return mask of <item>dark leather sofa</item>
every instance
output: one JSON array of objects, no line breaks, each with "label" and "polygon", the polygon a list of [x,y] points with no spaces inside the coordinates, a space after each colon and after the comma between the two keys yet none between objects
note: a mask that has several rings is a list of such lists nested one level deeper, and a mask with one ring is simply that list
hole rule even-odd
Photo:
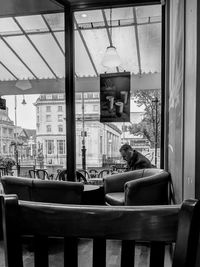
[{"label": "dark leather sofa", "polygon": [[104,183],[105,203],[108,205],[159,205],[170,204],[170,200],[171,178],[170,174],[166,171],[161,169],[153,169],[144,169],[127,172],[122,173],[109,176],[104,178]]},{"label": "dark leather sofa", "polygon": [[41,202],[59,203],[64,204],[81,204],[82,198],[84,187],[83,183],[79,182],[59,181],[45,180],[25,178],[9,176],[1,176],[1,181],[5,194],[17,194],[19,199],[22,200]]}]

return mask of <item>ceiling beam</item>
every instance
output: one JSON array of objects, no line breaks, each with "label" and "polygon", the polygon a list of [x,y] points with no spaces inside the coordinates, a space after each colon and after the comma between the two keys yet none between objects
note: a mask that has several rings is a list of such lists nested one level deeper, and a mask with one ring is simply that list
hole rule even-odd
[{"label": "ceiling beam", "polygon": [[81,39],[85,48],[87,53],[92,65],[95,72],[98,77],[98,72],[92,57],[91,55],[88,47],[81,31],[78,26],[76,19],[74,18],[75,23],[76,27],[76,29],[77,29]]},{"label": "ceiling beam", "polygon": [[[105,25],[99,26],[100,25],[96,26],[95,27],[95,23],[91,24],[94,26],[88,26],[88,23],[79,23],[79,28],[82,31],[93,30],[91,29],[99,30],[106,29],[106,27]],[[121,24],[120,21],[120,20],[117,21],[120,22],[116,25],[112,25],[112,28],[116,28],[131,27],[136,25],[134,22]],[[14,37],[21,36],[24,34],[20,32],[12,33],[14,32],[6,34],[1,34],[2,37]],[[137,26],[146,25],[156,24],[161,23],[161,21],[160,19],[156,21],[151,21],[145,22],[137,23]],[[41,30],[39,31],[32,32],[28,32],[26,33],[30,36],[33,35],[37,35],[49,33],[49,30]],[[56,33],[57,32],[64,32],[64,28],[61,30],[53,30],[52,32]],[[84,25],[87,25],[87,28],[84,28]],[[73,29],[76,31],[79,29],[75,29]],[[109,24],[107,27],[110,28]]]},{"label": "ceiling beam", "polygon": [[137,16],[135,7],[133,7],[133,14],[135,25],[134,27],[135,31],[136,46],[137,54],[138,64],[139,72],[140,76],[142,72],[141,66],[141,62],[140,47],[139,42],[138,31],[137,20]]},{"label": "ceiling beam", "polygon": [[73,11],[82,11],[85,9],[101,9],[113,7],[122,7],[144,5],[154,5],[161,4],[161,0],[114,0],[116,1],[110,0],[66,0],[57,0],[58,3],[65,5],[70,6]]},{"label": "ceiling beam", "polygon": [[64,11],[64,7],[56,1],[46,0],[40,0],[42,1],[36,0],[24,0],[26,1],[18,0],[0,0],[0,17],[18,16],[39,14],[43,13],[52,13]]},{"label": "ceiling beam", "polygon": [[[32,88],[25,90],[19,89],[16,85],[16,80],[10,81],[0,81],[0,96],[7,95],[16,95],[39,94],[47,94],[60,93],[64,93],[65,83],[65,78],[59,78],[57,79],[52,79],[28,80]],[[147,73],[142,75],[136,74],[131,74],[131,92],[138,89],[161,89],[161,73]],[[76,92],[100,92],[100,77],[80,77],[75,79],[75,84]]]}]

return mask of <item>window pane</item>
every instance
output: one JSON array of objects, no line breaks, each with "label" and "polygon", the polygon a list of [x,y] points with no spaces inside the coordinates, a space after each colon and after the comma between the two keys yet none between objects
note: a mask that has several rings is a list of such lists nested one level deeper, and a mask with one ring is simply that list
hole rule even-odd
[{"label": "window pane", "polygon": [[[93,168],[100,170],[104,168],[109,168],[113,165],[117,166],[117,164],[124,166],[126,164],[122,159],[119,150],[122,144],[127,143],[147,157],[153,163],[159,166],[160,132],[160,100],[161,44],[161,5],[154,5],[152,6],[144,6],[106,9],[100,10],[84,11],[84,17],[82,16],[83,12],[76,12],[74,29],[75,33],[75,71],[78,77],[75,78],[76,92],[75,98],[76,104],[76,158],[77,168],[85,168],[89,171]],[[100,79],[98,76],[103,73],[114,73],[118,74],[125,71],[130,73],[130,122],[118,122],[114,121],[102,123],[100,121],[100,111],[101,107],[100,100]],[[107,46],[111,45],[112,38],[112,45],[116,47],[118,55],[120,56],[121,62],[118,67],[107,68],[101,64]],[[109,27],[106,29],[103,14],[104,13]],[[157,105],[153,100],[158,99]],[[157,133],[154,131],[157,124]],[[88,55],[86,49],[88,49]]]},{"label": "window pane", "polygon": [[[5,96],[7,110],[0,110],[0,115],[1,125],[0,129],[1,137],[0,152],[2,156],[7,156],[12,158],[20,164],[20,176],[28,177],[28,170],[27,166],[44,169],[50,174],[56,177],[58,169],[66,168],[66,122],[63,118],[65,109],[65,102],[64,93],[56,93],[59,92],[64,92],[65,85],[63,81],[65,74],[64,49],[64,13],[51,14],[26,16],[16,17],[16,20],[12,18],[6,19],[0,19],[0,32],[5,35],[0,41],[0,80],[13,80],[10,89],[6,91],[10,93],[13,87],[18,96]],[[32,87],[28,89],[22,86],[28,79],[35,79],[35,85],[30,82]],[[32,45],[25,34],[24,30],[33,43]],[[23,31],[18,27],[17,22],[22,27]],[[26,90],[30,90],[31,95],[28,95]],[[52,32],[47,27],[47,22]],[[37,90],[38,94],[34,94]],[[48,92],[46,94],[40,92]],[[9,81],[7,87],[9,87]]]}]

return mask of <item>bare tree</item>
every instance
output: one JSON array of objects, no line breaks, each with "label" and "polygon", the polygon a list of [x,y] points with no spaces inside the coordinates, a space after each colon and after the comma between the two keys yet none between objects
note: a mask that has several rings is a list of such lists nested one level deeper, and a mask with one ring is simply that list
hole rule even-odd
[{"label": "bare tree", "polygon": [[160,112],[161,114],[160,105],[160,100],[161,94],[160,89],[147,89],[143,90],[137,90],[135,93],[135,102],[140,108],[140,106],[144,106],[144,112],[145,110],[144,116],[141,122],[132,124],[129,129],[131,134],[137,135],[141,135],[141,134],[150,141],[151,147],[154,147],[156,143],[157,144],[159,148],[160,140]]}]

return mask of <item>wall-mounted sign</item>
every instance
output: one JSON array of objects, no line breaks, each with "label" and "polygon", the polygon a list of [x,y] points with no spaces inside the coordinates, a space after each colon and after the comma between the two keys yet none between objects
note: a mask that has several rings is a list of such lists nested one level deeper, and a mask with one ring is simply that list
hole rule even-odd
[{"label": "wall-mounted sign", "polygon": [[100,76],[100,122],[129,122],[130,120],[130,72],[124,72],[120,73],[116,73],[102,74]]}]

